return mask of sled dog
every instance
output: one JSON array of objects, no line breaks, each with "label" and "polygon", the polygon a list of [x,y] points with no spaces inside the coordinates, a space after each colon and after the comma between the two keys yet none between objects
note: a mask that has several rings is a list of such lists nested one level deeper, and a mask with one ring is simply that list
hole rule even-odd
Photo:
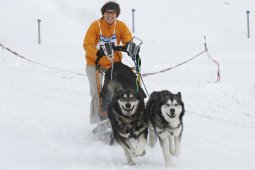
[{"label": "sled dog", "polygon": [[[146,114],[144,113],[145,109],[145,105],[143,97],[139,95],[136,91],[131,88],[124,89],[118,82],[112,80],[108,82],[107,87],[110,94],[110,102],[108,106],[108,115],[113,131],[114,137],[123,148],[129,165],[135,165],[135,163],[131,157],[142,156],[146,153],[145,152],[144,148],[147,142],[148,131],[146,126],[147,122]],[[138,143],[135,149],[132,145],[130,140],[131,138],[135,139],[134,143]]]},{"label": "sled dog", "polygon": [[181,93],[174,94],[166,90],[162,90],[164,91],[153,92],[150,97],[146,104],[146,113],[148,118],[150,128],[149,137],[149,143],[152,148],[155,144],[155,137],[158,137],[165,161],[165,166],[171,166],[171,155],[176,156],[174,157],[179,157],[180,153],[180,145],[182,136],[183,128],[183,118],[185,110],[184,108],[184,104],[182,100]]}]

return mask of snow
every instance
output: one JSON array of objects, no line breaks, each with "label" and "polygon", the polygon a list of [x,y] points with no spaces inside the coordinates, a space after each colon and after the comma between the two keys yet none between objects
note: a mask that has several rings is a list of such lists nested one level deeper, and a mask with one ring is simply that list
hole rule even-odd
[{"label": "snow", "polygon": [[[164,73],[143,78],[149,93],[153,91],[167,89],[175,93],[181,92],[185,104],[184,129],[180,158],[174,159],[171,167],[165,168],[162,153],[158,142],[155,148],[146,147],[146,155],[135,159],[136,165],[132,167],[128,166],[126,160],[123,149],[117,144],[110,146],[91,133],[95,125],[89,124],[89,107],[90,99],[88,82],[86,76],[82,76],[74,73],[85,74],[85,60],[82,45],[83,39],[87,29],[91,22],[100,17],[100,9],[105,0],[96,1],[80,0],[72,1],[62,0],[54,1],[46,0],[42,1],[36,0],[9,0],[1,2],[0,11],[0,43],[27,58],[48,66],[63,70],[75,72],[71,73],[51,69],[34,64],[20,58],[5,50],[0,49],[0,170],[13,170],[44,169],[51,170],[94,170],[109,169],[113,170],[126,169],[130,170],[139,169],[156,170],[160,169],[187,170],[223,170],[227,169],[236,170],[252,170],[255,166],[255,79],[251,77],[255,74],[255,47],[255,39],[254,10],[255,1],[249,0],[217,0],[169,1],[163,0],[153,1],[139,0],[119,1],[122,10],[119,19],[124,21],[132,29],[131,10],[136,8],[135,17],[135,35],[144,41],[141,48],[142,66],[142,73],[153,72],[176,65],[196,55],[204,50],[204,34],[210,55],[220,63],[221,81],[215,84],[217,69],[205,54],[181,66]],[[41,18],[42,44],[37,45],[37,21]],[[246,10],[250,10],[250,24],[251,38],[247,39],[246,16]],[[129,64],[129,60],[126,55],[123,61]]]}]

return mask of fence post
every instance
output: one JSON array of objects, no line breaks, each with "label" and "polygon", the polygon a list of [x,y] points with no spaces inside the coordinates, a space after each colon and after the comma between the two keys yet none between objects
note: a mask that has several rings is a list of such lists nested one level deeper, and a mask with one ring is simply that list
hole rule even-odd
[{"label": "fence post", "polygon": [[249,19],[249,15],[250,11],[248,10],[246,11],[247,15],[247,30],[248,38],[250,38],[250,28]]},{"label": "fence post", "polygon": [[134,17],[135,9],[132,9],[132,32],[135,33],[135,28],[134,21]]},{"label": "fence post", "polygon": [[41,44],[41,38],[40,25],[41,19],[39,19],[37,20],[38,24],[38,44]]}]

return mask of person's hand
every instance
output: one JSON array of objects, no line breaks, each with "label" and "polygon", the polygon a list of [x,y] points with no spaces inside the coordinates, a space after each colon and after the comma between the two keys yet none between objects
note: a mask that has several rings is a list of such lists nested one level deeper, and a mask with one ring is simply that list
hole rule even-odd
[{"label": "person's hand", "polygon": [[127,49],[129,48],[130,42],[126,42],[125,47],[124,47],[126,52],[128,53]]},{"label": "person's hand", "polygon": [[114,43],[113,42],[109,42],[111,43],[111,46],[114,52],[116,51],[116,47]]},{"label": "person's hand", "polygon": [[134,42],[130,41],[128,42],[127,42],[125,47],[126,49],[127,54],[128,52],[128,56],[130,56],[134,55],[135,50],[136,46],[136,44]]},{"label": "person's hand", "polygon": [[95,63],[97,65],[100,59],[104,56],[105,56],[104,51],[101,46],[100,48],[97,52],[96,55],[97,57]]},{"label": "person's hand", "polygon": [[137,53],[135,57],[136,65],[140,67],[141,65],[141,59],[139,55],[140,49],[141,48],[138,48]]}]

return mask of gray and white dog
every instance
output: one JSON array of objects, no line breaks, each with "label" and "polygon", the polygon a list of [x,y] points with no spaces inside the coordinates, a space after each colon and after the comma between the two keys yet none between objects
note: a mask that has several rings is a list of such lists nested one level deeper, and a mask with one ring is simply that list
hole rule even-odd
[{"label": "gray and white dog", "polygon": [[183,128],[183,118],[185,110],[184,108],[184,104],[182,100],[181,93],[174,94],[166,90],[162,90],[164,91],[153,92],[150,97],[146,104],[146,113],[148,117],[149,121],[150,128],[149,139],[149,143],[152,148],[155,144],[155,137],[158,136],[160,144],[164,157],[165,161],[165,166],[171,166],[171,154],[177,158],[180,154],[180,145],[182,136]]},{"label": "gray and white dog", "polygon": [[[145,105],[143,97],[141,95],[131,88],[124,89],[118,82],[111,80],[107,85],[107,90],[110,97],[110,102],[108,106],[108,116],[110,120],[113,131],[114,137],[123,148],[129,165],[135,165],[134,161],[131,157],[142,156],[146,153],[144,149],[147,142],[148,130],[146,124],[147,124],[147,120],[145,112]],[[132,138],[138,140],[136,148],[133,147],[130,140]]]}]

